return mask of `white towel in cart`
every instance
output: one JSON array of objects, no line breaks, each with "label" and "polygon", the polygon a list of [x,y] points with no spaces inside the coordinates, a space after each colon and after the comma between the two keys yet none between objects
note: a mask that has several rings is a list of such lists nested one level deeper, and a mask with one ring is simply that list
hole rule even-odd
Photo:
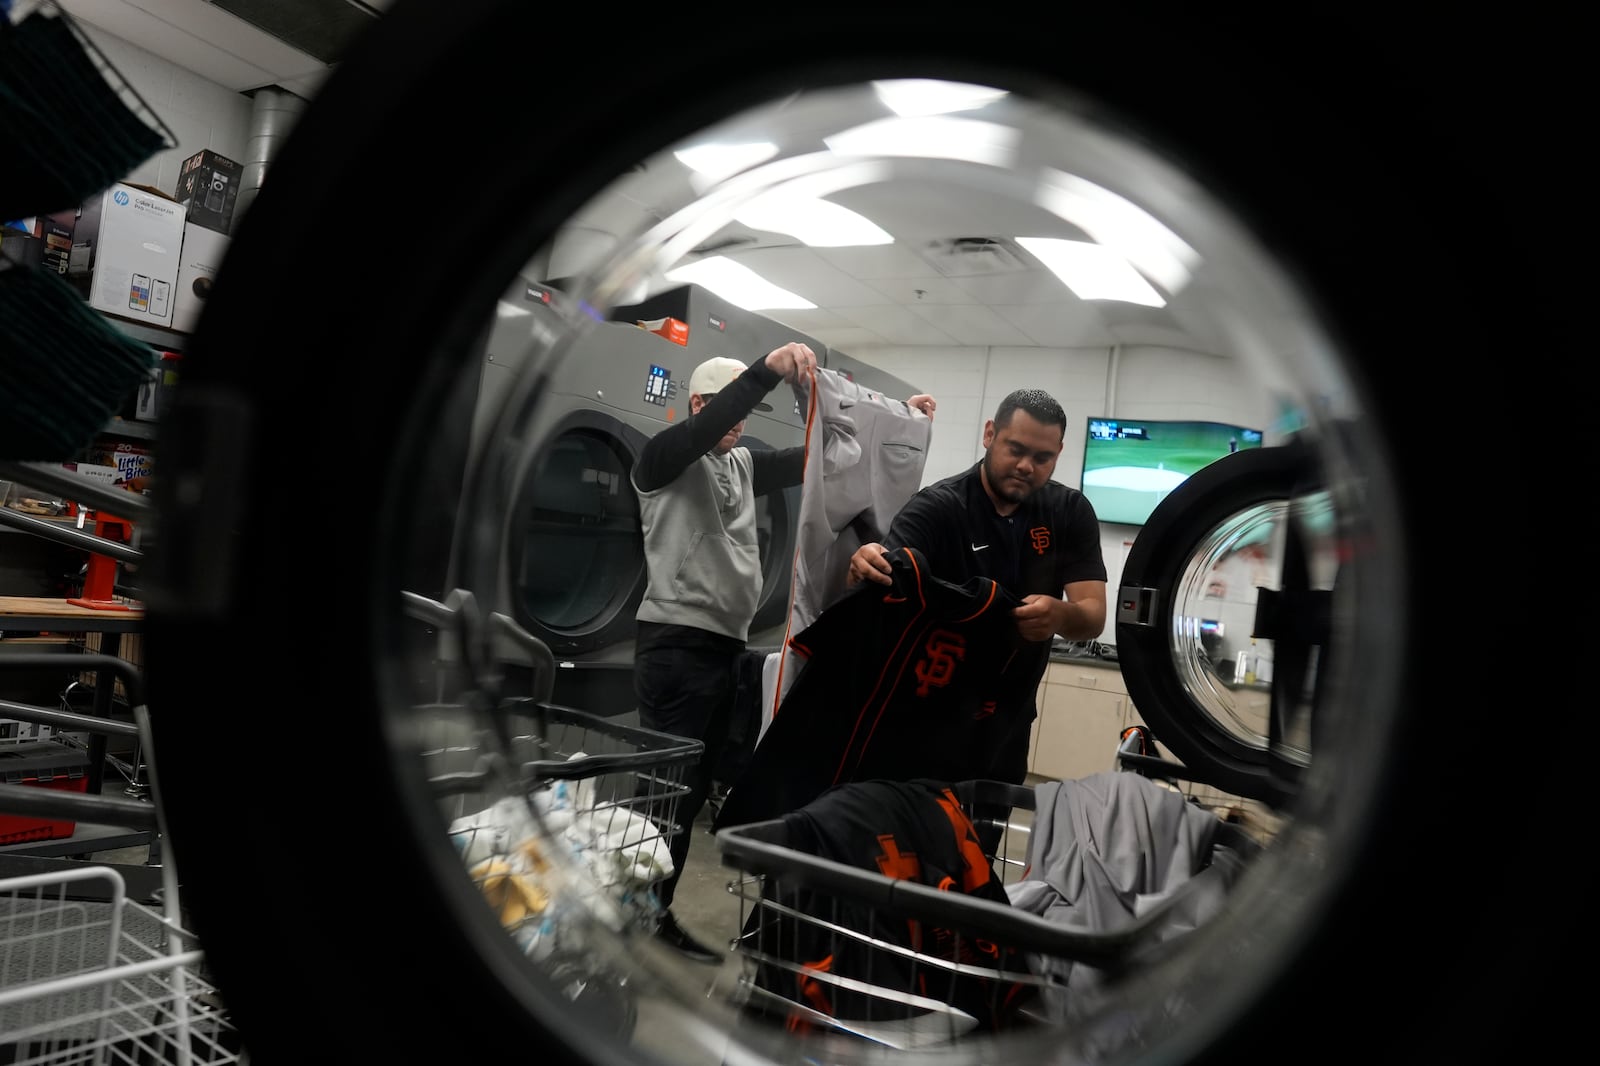
[{"label": "white towel in cart", "polygon": [[651,888],[674,868],[663,833],[658,824],[624,805],[598,802],[592,780],[556,781],[531,793],[531,802],[509,796],[478,812],[457,818],[448,826],[451,838],[466,865],[526,953],[536,959],[584,953],[595,920],[614,932],[633,925],[653,925],[660,908]]}]

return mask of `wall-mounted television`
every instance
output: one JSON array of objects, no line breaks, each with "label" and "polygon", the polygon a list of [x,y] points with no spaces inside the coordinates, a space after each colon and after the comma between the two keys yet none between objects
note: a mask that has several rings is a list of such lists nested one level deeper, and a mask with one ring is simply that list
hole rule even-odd
[{"label": "wall-mounted television", "polygon": [[1215,422],[1092,418],[1087,423],[1081,486],[1101,522],[1144,526],[1154,508],[1178,485],[1206,465],[1229,453],[1262,446],[1263,431]]}]

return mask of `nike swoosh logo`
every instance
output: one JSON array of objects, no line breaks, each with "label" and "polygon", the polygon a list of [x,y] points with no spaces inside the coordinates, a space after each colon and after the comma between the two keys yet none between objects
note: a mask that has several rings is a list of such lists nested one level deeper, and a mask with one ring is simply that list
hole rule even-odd
[{"label": "nike swoosh logo", "polygon": [[981,545],[971,544],[971,550],[975,552],[980,551],[985,549],[990,546],[987,544]]}]

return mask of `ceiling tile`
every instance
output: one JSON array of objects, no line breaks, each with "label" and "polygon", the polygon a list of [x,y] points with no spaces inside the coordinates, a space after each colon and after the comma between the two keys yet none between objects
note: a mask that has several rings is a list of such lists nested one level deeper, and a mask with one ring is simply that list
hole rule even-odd
[{"label": "ceiling tile", "polygon": [[298,77],[280,78],[277,83],[283,89],[306,100],[312,99],[335,68],[330,66]]},{"label": "ceiling tile", "polygon": [[1032,342],[1030,337],[988,308],[977,305],[929,305],[917,304],[908,309],[963,345],[984,346],[1026,345]]},{"label": "ceiling tile", "polygon": [[953,338],[907,308],[884,305],[872,307],[852,307],[840,309],[840,314],[855,324],[879,334],[890,344],[907,345],[960,346]]},{"label": "ceiling tile", "polygon": [[[220,12],[226,13],[280,42],[291,50],[314,58],[319,66],[339,61],[354,42],[376,23],[376,13],[348,0],[207,0],[208,4]],[[133,0],[140,3],[167,2],[171,0]],[[283,71],[286,75],[299,72]]]},{"label": "ceiling tile", "polygon": [[998,305],[991,308],[1038,344],[1045,347],[1108,346],[1117,342],[1116,336],[1109,331],[1091,306],[1082,301],[1070,303]]},{"label": "ceiling tile", "polygon": [[324,62],[295,48],[237,16],[204,0],[124,0],[169,25],[173,32],[181,32],[207,42],[217,49],[252,67],[270,72],[273,79],[300,76],[326,66]]},{"label": "ceiling tile", "polygon": [[1110,331],[1116,338],[1118,343],[1126,345],[1147,345],[1191,349],[1195,347],[1194,335],[1175,326],[1146,323],[1109,326]]},{"label": "ceiling tile", "polygon": [[872,246],[816,249],[818,255],[838,269],[860,280],[892,278],[940,277],[936,270],[912,251],[900,244]]},{"label": "ceiling tile", "polygon": [[883,304],[885,299],[882,294],[836,268],[819,254],[822,250],[805,247],[756,249],[728,256],[775,284],[791,290],[822,307],[842,308]]},{"label": "ceiling tile", "polygon": [[[233,90],[241,90],[272,83],[277,76],[270,69],[251,64],[235,53],[221,48],[204,38],[125,0],[60,0],[61,6],[80,22],[99,29],[182,68]],[[169,0],[173,8],[206,7],[200,0]]]},{"label": "ceiling tile", "polygon": [[781,323],[816,337],[819,330],[857,328],[834,311],[818,307],[814,309],[785,309],[761,312],[766,316],[777,319],[781,313]]},{"label": "ceiling tile", "polygon": [[992,305],[1039,303],[1077,303],[1082,302],[1054,274],[1044,270],[1027,270],[1018,272],[964,276],[952,279],[955,284],[972,295],[974,302]]},{"label": "ceiling tile", "polygon": [[847,354],[865,347],[874,346],[886,346],[890,343],[882,336],[865,328],[851,326],[849,327],[831,327],[816,331],[808,331],[832,348],[836,348]]},{"label": "ceiling tile", "polygon": [[930,277],[874,279],[870,284],[872,288],[883,295],[889,302],[909,306],[920,306],[926,304],[962,304],[975,305],[979,302],[973,295],[945,277]]}]

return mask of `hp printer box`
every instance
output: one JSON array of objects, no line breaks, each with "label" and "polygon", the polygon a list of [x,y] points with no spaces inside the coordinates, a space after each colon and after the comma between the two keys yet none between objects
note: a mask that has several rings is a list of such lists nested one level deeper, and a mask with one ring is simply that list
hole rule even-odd
[{"label": "hp printer box", "polygon": [[185,159],[181,167],[175,197],[177,201],[186,205],[188,221],[222,234],[229,233],[242,175],[242,165],[207,149]]},{"label": "hp printer box", "polygon": [[89,305],[107,313],[146,324],[171,328],[173,316],[173,288],[178,278],[184,226],[183,207],[154,188],[116,182],[103,192],[94,234],[75,233],[75,245],[80,238],[92,248]]}]

